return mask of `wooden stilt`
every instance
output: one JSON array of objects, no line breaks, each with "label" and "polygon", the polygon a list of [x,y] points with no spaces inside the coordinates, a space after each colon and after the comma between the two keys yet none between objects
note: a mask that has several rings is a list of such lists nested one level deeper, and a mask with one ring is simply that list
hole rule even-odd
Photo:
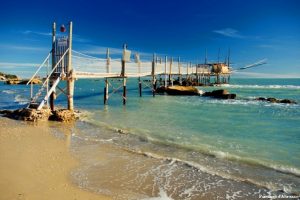
[{"label": "wooden stilt", "polygon": [[72,61],[72,27],[72,22],[70,22],[69,29],[69,48],[68,57],[67,74],[67,87],[68,97],[67,95],[68,101],[68,110],[74,110],[73,96],[74,94],[74,80],[73,76]]},{"label": "wooden stilt", "polygon": [[[54,68],[56,64],[55,48],[56,32],[56,24],[54,21],[52,28],[52,68]],[[49,99],[50,101],[50,108],[53,112],[55,108],[54,107],[54,92],[52,92]],[[49,88],[51,88],[53,84],[52,77],[50,77]],[[52,76],[51,74],[50,76]]]},{"label": "wooden stilt", "polygon": [[167,87],[167,56],[165,56],[165,64],[164,73],[165,71],[164,78],[164,86]]},{"label": "wooden stilt", "polygon": [[126,78],[123,78],[123,105],[127,104],[126,103]]},{"label": "wooden stilt", "polygon": [[139,79],[139,96],[142,97],[142,86],[141,77],[139,77],[138,81]]},{"label": "wooden stilt", "polygon": [[106,106],[108,99],[108,80],[106,77],[105,81],[104,94],[104,103]]},{"label": "wooden stilt", "polygon": [[123,78],[123,105],[127,104],[126,103],[126,85],[125,70],[125,62],[126,64],[125,57],[125,53],[127,46],[125,43],[123,47],[124,51],[122,61],[122,66],[121,75]]},{"label": "wooden stilt", "polygon": [[169,74],[169,85],[173,86],[172,73],[172,69],[173,59],[172,57],[170,61]]},{"label": "wooden stilt", "polygon": [[155,71],[155,67],[156,61],[157,59],[155,54],[153,54],[152,67],[152,73],[151,71],[152,78],[152,91],[153,97],[155,97],[156,87],[156,82]]}]

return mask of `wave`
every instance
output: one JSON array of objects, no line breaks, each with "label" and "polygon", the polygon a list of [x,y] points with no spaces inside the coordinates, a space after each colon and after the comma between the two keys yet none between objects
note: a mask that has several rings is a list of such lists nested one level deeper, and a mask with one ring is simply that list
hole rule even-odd
[{"label": "wave", "polygon": [[[293,191],[293,190],[289,184],[285,185],[283,184],[279,185],[275,183],[272,183],[270,180],[266,181],[262,181],[247,177],[244,178],[240,176],[235,175],[232,173],[227,173],[223,171],[219,170],[216,170],[211,167],[202,165],[202,164],[193,161],[189,161],[176,158],[172,157],[163,156],[155,153],[139,151],[130,149],[126,149],[126,150],[136,154],[142,155],[151,158],[167,161],[168,161],[170,166],[176,163],[181,163],[187,166],[187,167],[191,167],[201,171],[208,174],[213,175],[219,176],[223,178],[240,182],[246,182],[261,187],[269,189],[267,190],[276,191],[283,191],[286,193],[297,193],[297,195],[300,195],[296,192],[298,191]],[[278,169],[285,170],[283,171],[290,169],[290,168],[281,167]],[[297,170],[297,174],[299,173],[299,169],[295,169],[293,170]]]},{"label": "wave", "polygon": [[[178,149],[190,150],[194,151],[195,150],[202,154],[211,156],[219,159],[223,159],[240,162],[248,164],[261,166],[275,170],[284,173],[294,175],[300,177],[300,169],[294,167],[281,165],[260,160],[247,157],[243,157],[226,152],[222,151],[215,150],[211,150],[210,146],[207,145],[203,146],[186,145],[172,142],[172,141],[165,140],[152,137],[147,134],[140,134],[135,132],[140,130],[124,129],[112,126],[103,122],[101,123],[96,123],[91,120],[88,117],[84,119],[84,123],[92,124],[90,125],[95,126],[99,126],[106,129],[114,132],[120,135],[128,135],[137,136],[140,140],[144,141],[148,141],[157,145],[166,146],[171,146]],[[95,139],[86,137],[81,139],[85,140],[89,140],[107,142],[113,142],[118,137],[113,137],[110,139]]]},{"label": "wave", "polygon": [[13,94],[17,92],[14,90],[3,90],[2,93],[9,94]]},{"label": "wave", "polygon": [[30,101],[28,99],[21,95],[16,95],[14,99],[14,102],[19,104],[20,105],[24,105],[28,103]]},{"label": "wave", "polygon": [[218,158],[230,160],[234,161],[238,161],[249,164],[253,165],[262,166],[282,173],[289,174],[299,177],[300,177],[300,169],[294,167],[276,164],[265,161],[260,160],[251,158],[237,156],[237,155],[230,154],[226,152],[218,151],[210,151],[211,154]]},{"label": "wave", "polygon": [[173,198],[169,197],[165,191],[163,190],[165,189],[159,188],[159,197],[155,197],[145,198],[141,200],[173,200]]},{"label": "wave", "polygon": [[[201,148],[200,146],[187,146],[180,144],[159,140],[155,138],[143,135],[143,136],[128,130],[124,130],[119,128],[114,128],[110,127],[109,129],[120,135],[129,134],[129,135],[138,136],[138,141],[143,137],[143,141],[151,142],[153,144],[158,145],[163,148],[166,147],[171,147],[180,151],[180,149],[186,152],[191,151],[200,153],[200,154],[209,156],[211,159],[215,159],[219,160],[221,168],[217,166],[211,166],[210,164],[200,163],[196,161],[183,159],[176,157],[168,157],[168,155],[164,155],[147,151],[142,151],[139,147],[127,145],[126,146],[118,145],[123,149],[129,152],[149,157],[156,159],[168,161],[171,164],[177,163],[181,163],[189,167],[192,167],[201,171],[212,175],[216,175],[229,180],[248,182],[255,185],[266,188],[273,191],[282,190],[289,193],[293,190],[288,187],[285,182],[281,183],[276,183],[266,179],[259,180],[251,178],[255,176],[244,175],[233,173],[226,170],[222,169],[222,163],[228,163],[228,161],[233,163],[233,165],[238,164],[238,169],[248,169],[254,166],[255,170],[260,170],[269,172],[270,170],[278,173],[287,175],[287,177],[293,177],[297,179],[300,177],[300,169],[291,166],[276,164],[271,161],[267,161],[261,160],[255,158],[243,157],[226,152],[222,151],[210,150],[209,147],[205,147]],[[109,139],[105,139],[93,138],[86,136],[82,137],[77,135],[75,137],[82,140],[109,143],[114,144],[118,144],[118,141],[124,139],[124,137],[113,136]],[[84,122],[89,124],[94,125],[96,124],[86,121]],[[253,171],[254,174],[257,171]]]},{"label": "wave", "polygon": [[274,107],[281,108],[287,108],[285,107],[292,108],[296,108],[300,107],[300,104],[292,104],[276,103],[272,103],[264,101],[262,101],[254,100],[259,97],[255,97],[249,96],[251,97],[246,97],[235,99],[228,99],[230,100],[224,99],[226,100],[220,99],[215,99],[208,97],[204,97],[199,99],[199,101],[189,100],[176,100],[176,103],[184,105],[188,105],[199,106],[203,105],[203,103],[210,104],[214,104],[233,105],[254,106]]},{"label": "wave", "polygon": [[231,88],[251,88],[258,89],[256,88],[263,89],[300,89],[300,86],[298,85],[239,85],[225,84],[227,85],[222,85],[222,87]]}]

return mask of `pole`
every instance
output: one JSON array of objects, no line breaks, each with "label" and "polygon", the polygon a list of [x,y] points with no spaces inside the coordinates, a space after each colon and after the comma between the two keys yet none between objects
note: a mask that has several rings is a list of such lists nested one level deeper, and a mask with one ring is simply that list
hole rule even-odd
[{"label": "pole", "polygon": [[169,85],[173,86],[172,75],[172,70],[173,56],[170,61],[169,72]]},{"label": "pole", "polygon": [[30,82],[31,86],[30,95],[32,101],[33,95],[33,85],[32,81]]},{"label": "pole", "polygon": [[180,57],[178,57],[178,66],[179,80],[179,85],[182,85],[182,81],[181,68]]},{"label": "pole", "polygon": [[[56,54],[55,49],[56,32],[56,24],[54,21],[52,28],[52,69],[54,68],[56,64],[55,55]],[[54,110],[54,92],[52,92],[50,96],[50,108],[53,112]],[[49,87],[51,88],[53,84],[53,81],[51,76],[50,79],[50,83]],[[52,76],[52,74],[49,75]]]},{"label": "pole", "polygon": [[155,70],[155,66],[157,59],[156,55],[154,54],[153,53],[152,68],[152,73],[151,71],[152,77],[152,87],[153,85],[152,91],[153,97],[155,97],[156,85]]},{"label": "pole", "polygon": [[68,106],[68,110],[74,110],[73,96],[74,94],[74,80],[73,76],[72,61],[72,33],[73,25],[72,20],[69,25],[69,46],[68,57],[67,74],[67,84]]},{"label": "pole", "polygon": [[127,104],[126,103],[126,79],[127,78],[123,77],[123,105]]},{"label": "pole", "polygon": [[142,86],[141,77],[138,78],[139,84],[139,96],[142,97]]},{"label": "pole", "polygon": [[138,65],[138,73],[139,75],[138,80],[139,92],[139,96],[142,97],[142,88],[141,75],[140,77],[141,71],[141,64],[139,55],[137,52],[136,56],[136,60]]},{"label": "pole", "polygon": [[167,56],[165,56],[165,69],[164,67],[165,73],[165,77],[164,86],[167,87]]},{"label": "pole", "polygon": [[108,47],[107,49],[106,56],[107,60],[106,65],[106,69],[107,73],[110,73],[110,59],[111,61],[110,56],[110,51]]},{"label": "pole", "polygon": [[127,47],[127,45],[125,44],[123,45],[124,53],[122,60],[122,66],[121,75],[123,78],[123,105],[127,104],[126,103],[126,85],[125,70],[125,60],[124,55],[125,57],[125,51]]},{"label": "pole", "polygon": [[108,100],[108,78],[105,79],[104,95],[104,105],[106,105]]}]

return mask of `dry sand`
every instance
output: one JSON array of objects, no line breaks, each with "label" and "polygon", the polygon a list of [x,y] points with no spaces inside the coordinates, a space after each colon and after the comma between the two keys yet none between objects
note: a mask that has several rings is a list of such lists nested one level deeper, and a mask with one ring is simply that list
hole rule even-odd
[{"label": "dry sand", "polygon": [[0,117],[0,200],[22,199],[37,200],[57,199],[61,200],[68,199],[77,200],[82,199],[86,200],[93,199],[112,199],[109,197],[102,196],[79,189],[70,182],[69,178],[71,169],[75,167],[79,163],[69,154],[67,140],[59,139],[50,134],[50,130],[47,124],[34,126],[35,125],[29,125],[24,122],[16,121]]}]

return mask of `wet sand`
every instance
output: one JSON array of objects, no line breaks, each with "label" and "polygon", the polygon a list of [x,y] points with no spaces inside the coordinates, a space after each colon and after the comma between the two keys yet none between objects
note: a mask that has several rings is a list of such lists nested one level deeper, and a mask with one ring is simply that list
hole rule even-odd
[{"label": "wet sand", "polygon": [[67,144],[67,140],[57,138],[52,135],[48,123],[36,125],[29,125],[24,122],[16,121],[0,117],[0,199],[40,199],[46,200],[52,199],[112,199],[109,197],[92,193],[81,189],[72,184],[70,180],[70,171],[78,165],[78,161],[70,155]]}]

